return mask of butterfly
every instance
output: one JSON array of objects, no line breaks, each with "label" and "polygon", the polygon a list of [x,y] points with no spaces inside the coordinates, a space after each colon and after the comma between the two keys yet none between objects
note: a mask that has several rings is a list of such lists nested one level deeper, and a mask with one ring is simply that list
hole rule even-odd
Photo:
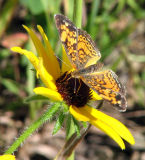
[{"label": "butterfly", "polygon": [[120,111],[125,111],[127,107],[126,94],[125,88],[121,83],[118,78],[116,74],[110,69],[103,70],[102,67],[98,61],[101,57],[101,53],[100,52],[97,48],[94,42],[86,31],[84,31],[76,27],[68,18],[63,15],[59,14],[56,14],[55,17],[56,26],[59,33],[60,39],[64,47],[68,57],[75,71],[72,72],[72,77],[79,78],[87,85],[93,90],[97,93],[105,100],[118,107]]}]

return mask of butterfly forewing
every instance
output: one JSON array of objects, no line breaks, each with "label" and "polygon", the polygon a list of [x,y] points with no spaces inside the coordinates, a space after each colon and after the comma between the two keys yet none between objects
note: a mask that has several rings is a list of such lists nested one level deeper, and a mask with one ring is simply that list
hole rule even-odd
[{"label": "butterfly forewing", "polygon": [[84,31],[80,29],[77,29],[73,23],[66,17],[62,15],[55,15],[56,26],[59,32],[60,37],[61,41],[63,44],[69,59],[71,61],[72,65],[75,69],[81,69],[93,64],[94,64],[100,59],[101,55],[98,49],[96,49],[95,44],[92,40],[90,36]]},{"label": "butterfly forewing", "polygon": [[60,14],[56,15],[55,16],[56,26],[58,30],[61,41],[64,47],[69,59],[72,64],[73,68],[77,69],[77,37],[78,31],[77,29],[71,21],[66,17],[62,15],[58,15]]}]

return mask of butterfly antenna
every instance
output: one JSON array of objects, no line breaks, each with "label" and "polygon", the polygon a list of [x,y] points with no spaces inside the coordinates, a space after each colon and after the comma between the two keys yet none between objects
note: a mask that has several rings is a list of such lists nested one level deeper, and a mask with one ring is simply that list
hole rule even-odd
[{"label": "butterfly antenna", "polygon": [[77,94],[79,92],[81,85],[81,79],[78,79],[79,85],[77,90]]},{"label": "butterfly antenna", "polygon": [[64,61],[56,55],[55,55],[62,63],[71,69],[71,67]]},{"label": "butterfly antenna", "polygon": [[76,79],[75,77],[75,82],[74,89],[74,93],[76,93]]}]

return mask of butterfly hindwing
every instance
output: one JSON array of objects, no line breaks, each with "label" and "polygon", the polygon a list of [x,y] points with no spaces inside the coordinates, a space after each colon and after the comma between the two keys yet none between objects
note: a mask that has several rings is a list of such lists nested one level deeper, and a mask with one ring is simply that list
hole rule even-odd
[{"label": "butterfly hindwing", "polygon": [[121,83],[118,79],[116,74],[111,70],[104,70],[106,71],[94,72],[95,73],[81,75],[81,79],[91,88],[96,92],[104,99],[108,101],[112,104],[118,106],[120,110],[125,111],[127,106],[126,101],[125,95],[126,95],[124,86]]}]

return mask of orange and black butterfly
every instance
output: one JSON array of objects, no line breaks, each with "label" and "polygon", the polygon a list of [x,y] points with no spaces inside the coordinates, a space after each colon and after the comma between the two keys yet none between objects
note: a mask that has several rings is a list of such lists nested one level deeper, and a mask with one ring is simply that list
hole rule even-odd
[{"label": "orange and black butterfly", "polygon": [[73,77],[82,79],[83,82],[100,95],[103,99],[108,101],[112,104],[118,107],[120,111],[125,111],[127,107],[127,104],[125,94],[126,96],[125,88],[118,79],[117,75],[111,70],[110,69],[106,70],[101,70],[100,63],[96,63],[101,57],[100,51],[96,48],[95,44],[88,33],[76,27],[68,18],[63,15],[59,14],[55,15],[55,16],[56,26],[58,30],[61,41],[64,46],[65,50],[72,65],[72,66],[75,70],[72,74]]}]

